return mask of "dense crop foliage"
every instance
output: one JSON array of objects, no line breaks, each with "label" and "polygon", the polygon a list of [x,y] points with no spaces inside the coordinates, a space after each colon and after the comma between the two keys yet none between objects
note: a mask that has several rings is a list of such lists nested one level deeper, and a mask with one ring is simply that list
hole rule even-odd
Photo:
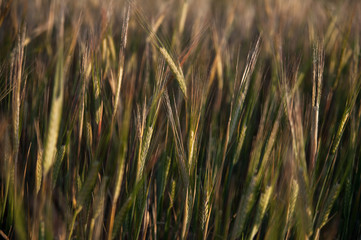
[{"label": "dense crop foliage", "polygon": [[215,0],[136,0],[132,1],[96,0],[60,1],[32,0],[2,0],[0,11],[0,235],[6,239],[298,239],[355,239],[361,236],[361,98],[360,42],[361,32],[361,1],[264,0],[249,1]]}]

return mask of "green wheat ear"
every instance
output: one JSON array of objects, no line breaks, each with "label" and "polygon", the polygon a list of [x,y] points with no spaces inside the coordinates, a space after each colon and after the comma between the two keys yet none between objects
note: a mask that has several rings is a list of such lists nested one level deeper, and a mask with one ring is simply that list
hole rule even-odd
[{"label": "green wheat ear", "polygon": [[341,185],[338,183],[332,187],[325,203],[320,213],[316,229],[317,229],[318,232],[327,222],[328,220],[328,217],[335,201],[339,194],[341,189]]},{"label": "green wheat ear", "polygon": [[242,194],[241,200],[239,204],[235,221],[232,232],[231,239],[234,239],[239,238],[244,229],[244,224],[245,226],[246,219],[252,208],[254,204],[255,198],[255,193],[254,193],[256,185],[257,178],[258,177],[254,176],[248,186],[247,189],[243,195]]},{"label": "green wheat ear", "polygon": [[261,224],[265,214],[267,207],[268,207],[271,196],[273,190],[273,186],[267,186],[266,190],[265,191],[261,196],[258,207],[257,208],[256,217],[251,234],[250,240],[251,239],[253,239],[257,232]]},{"label": "green wheat ear", "polygon": [[149,38],[154,45],[159,51],[166,61],[174,75],[185,98],[186,100],[188,97],[187,92],[187,88],[183,72],[180,64],[176,58],[172,56],[166,48],[164,43],[157,34],[152,28],[149,24],[147,19],[145,18],[143,13],[140,11],[139,7],[137,7],[133,1],[129,1],[132,5],[135,12],[140,25],[146,30],[149,35]]},{"label": "green wheat ear", "polygon": [[57,180],[61,165],[65,155],[65,151],[66,149],[64,145],[58,149],[56,156],[56,160],[54,164],[53,170],[52,181],[52,188],[54,189],[56,185]]},{"label": "green wheat ear", "polygon": [[54,87],[52,101],[49,123],[45,145],[44,151],[43,168],[43,175],[46,177],[50,169],[53,166],[56,152],[56,146],[58,138],[59,131],[61,118],[62,114],[62,110],[64,90],[63,61],[63,51],[62,47],[60,47],[58,60],[56,68],[55,82]]},{"label": "green wheat ear", "polygon": [[81,188],[80,192],[78,194],[77,199],[77,203],[78,207],[83,207],[87,203],[90,201],[90,195],[93,190],[94,187],[97,179],[97,175],[100,167],[100,162],[96,161],[94,161],[91,165],[90,170],[86,179],[86,180]]},{"label": "green wheat ear", "polygon": [[174,74],[182,92],[184,95],[186,99],[187,97],[187,89],[185,80],[182,69],[181,68],[179,64],[176,64],[176,61],[172,58],[168,52],[164,47],[160,47],[159,50],[163,57],[164,57],[170,68]]},{"label": "green wheat ear", "polygon": [[322,84],[324,65],[324,53],[323,48],[318,45],[316,45],[314,49],[313,64],[313,77],[312,100],[312,116],[311,137],[311,141],[310,164],[310,170],[314,170],[313,169],[316,163],[315,162],[317,158],[317,152],[318,130],[319,112],[321,96]]},{"label": "green wheat ear", "polygon": [[[104,210],[106,199],[106,187],[109,179],[107,178],[109,177],[104,177],[101,182],[100,188],[99,188],[95,198],[94,201],[94,203],[92,207],[93,209],[93,213],[90,224],[89,235],[88,239],[93,239],[93,234],[96,221],[101,222],[103,218]],[[98,236],[94,236],[94,238],[100,237]]]},{"label": "green wheat ear", "polygon": [[293,216],[299,191],[299,186],[296,180],[294,179],[292,179],[291,192],[288,206],[287,211],[287,215],[286,219],[288,225]]}]

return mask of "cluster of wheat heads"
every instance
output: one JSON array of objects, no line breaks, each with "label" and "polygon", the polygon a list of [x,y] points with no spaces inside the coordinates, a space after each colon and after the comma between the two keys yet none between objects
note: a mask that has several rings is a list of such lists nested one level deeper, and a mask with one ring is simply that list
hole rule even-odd
[{"label": "cluster of wheat heads", "polygon": [[361,72],[360,68],[361,4],[357,1],[266,0],[248,1],[189,0],[115,1],[108,0],[50,1],[2,0],[0,7],[0,236],[5,239],[335,239],[355,239],[361,236],[361,139]]}]

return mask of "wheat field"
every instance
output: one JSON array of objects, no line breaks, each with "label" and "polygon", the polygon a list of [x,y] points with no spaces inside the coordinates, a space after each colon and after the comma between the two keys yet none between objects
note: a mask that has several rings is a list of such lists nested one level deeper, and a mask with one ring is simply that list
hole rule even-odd
[{"label": "wheat field", "polygon": [[277,239],[361,239],[361,62],[361,2],[350,0],[147,0],[0,0],[0,239]]}]

